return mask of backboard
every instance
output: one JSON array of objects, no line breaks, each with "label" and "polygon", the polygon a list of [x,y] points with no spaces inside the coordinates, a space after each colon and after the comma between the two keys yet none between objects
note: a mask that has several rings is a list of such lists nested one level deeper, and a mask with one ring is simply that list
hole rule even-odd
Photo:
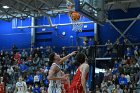
[{"label": "backboard", "polygon": [[75,2],[75,10],[82,14],[91,20],[92,20],[100,24],[103,24],[105,22],[106,18],[105,17],[105,13],[104,9],[105,1],[103,0],[74,0]]}]

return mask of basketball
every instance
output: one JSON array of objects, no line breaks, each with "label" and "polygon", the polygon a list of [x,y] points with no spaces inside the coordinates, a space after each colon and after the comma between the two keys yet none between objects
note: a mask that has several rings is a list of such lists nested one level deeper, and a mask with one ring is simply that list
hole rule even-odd
[{"label": "basketball", "polygon": [[77,12],[75,11],[71,13],[71,19],[74,21],[76,21],[80,19],[80,14]]}]

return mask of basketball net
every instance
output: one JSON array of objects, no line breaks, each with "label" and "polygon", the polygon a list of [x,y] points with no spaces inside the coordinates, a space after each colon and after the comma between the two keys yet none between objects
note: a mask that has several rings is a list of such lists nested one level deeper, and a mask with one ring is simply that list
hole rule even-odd
[{"label": "basketball net", "polygon": [[83,23],[81,22],[80,21],[84,18],[77,12],[75,12],[74,11],[74,14],[75,15],[75,14],[76,13],[76,15],[76,16],[74,16],[72,16],[72,12],[70,16],[72,25],[73,26],[72,30],[78,32],[82,32]]},{"label": "basketball net", "polygon": [[72,14],[72,12],[76,12],[77,11],[73,11],[73,4],[68,0],[66,0],[66,5],[69,10],[70,10],[69,14],[71,22],[73,26],[72,30],[78,32],[82,32],[83,23],[79,21],[83,18],[78,12],[76,13],[78,13],[80,18],[78,20],[78,17],[75,21],[75,18],[71,16]]},{"label": "basketball net", "polygon": [[78,32],[82,32],[83,23],[79,23],[81,22],[78,20],[76,21],[72,20],[72,24],[73,26],[72,30]]}]

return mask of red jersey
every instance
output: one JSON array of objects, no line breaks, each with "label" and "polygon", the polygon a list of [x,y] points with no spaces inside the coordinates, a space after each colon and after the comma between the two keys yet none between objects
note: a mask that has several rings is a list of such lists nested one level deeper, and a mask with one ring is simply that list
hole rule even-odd
[{"label": "red jersey", "polygon": [[15,60],[19,60],[20,58],[20,54],[15,54],[14,57]]},{"label": "red jersey", "polygon": [[[70,92],[68,93],[83,93],[83,87],[81,83],[81,76],[82,74],[79,68],[78,68],[76,73],[73,78],[72,82],[70,86]],[[88,73],[86,76],[86,81],[88,78]]]},{"label": "red jersey", "polygon": [[21,54],[15,54],[14,59],[18,64],[21,64],[20,55]]},{"label": "red jersey", "polygon": [[4,93],[4,85],[2,84],[0,84],[0,93]]}]

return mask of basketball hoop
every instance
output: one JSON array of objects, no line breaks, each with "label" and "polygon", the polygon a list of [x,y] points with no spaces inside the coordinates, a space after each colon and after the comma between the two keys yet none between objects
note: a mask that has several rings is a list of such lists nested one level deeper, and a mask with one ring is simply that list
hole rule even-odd
[{"label": "basketball hoop", "polygon": [[69,10],[69,14],[73,27],[73,29],[71,30],[75,31],[82,32],[83,23],[80,22],[81,17],[82,18],[80,14],[78,12],[74,11],[73,10],[73,4],[68,0],[65,1],[67,2],[66,5]]},{"label": "basketball hoop", "polygon": [[73,29],[71,30],[78,32],[76,31],[81,32],[82,32],[82,30],[83,24],[81,23],[80,22],[81,15],[77,12],[75,11],[73,12],[71,12],[70,15],[73,27]]}]

